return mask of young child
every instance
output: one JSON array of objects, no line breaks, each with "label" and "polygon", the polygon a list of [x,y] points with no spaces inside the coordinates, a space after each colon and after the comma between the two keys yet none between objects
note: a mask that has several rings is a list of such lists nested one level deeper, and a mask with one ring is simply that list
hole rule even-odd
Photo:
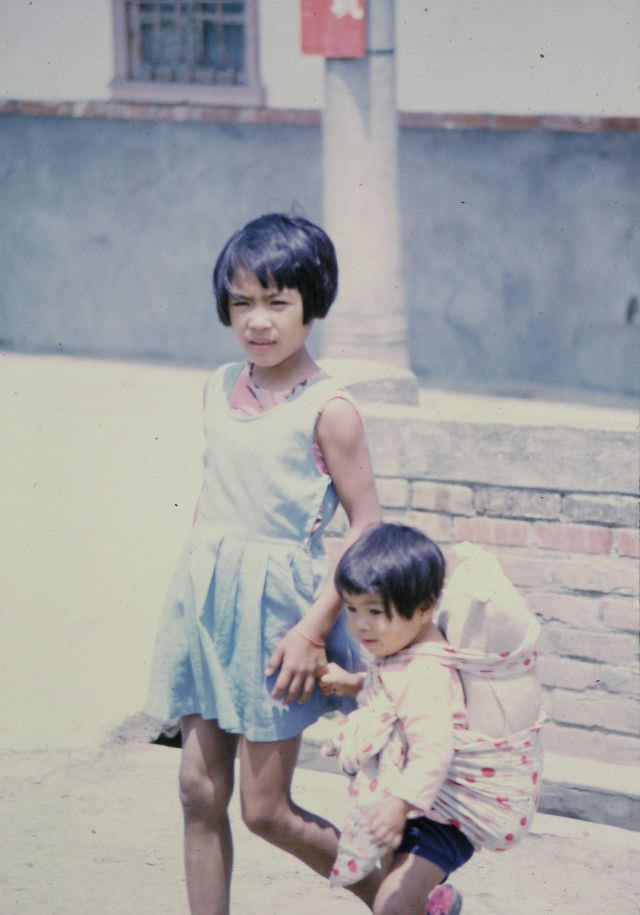
[{"label": "young child", "polygon": [[[186,879],[191,915],[227,915],[232,864],[232,840],[227,810],[233,788],[235,758],[238,753],[242,816],[249,828],[328,877],[337,849],[338,833],[330,823],[299,808],[289,796],[302,730],[326,712],[354,701],[323,695],[315,683],[330,657],[349,671],[359,661],[323,551],[322,534],[340,502],[350,522],[345,547],[380,516],[363,421],[349,397],[311,358],[306,343],[314,321],[325,317],[336,295],[338,270],[333,244],[323,230],[304,218],[272,213],[253,220],[229,239],[214,265],[213,284],[219,318],[234,334],[248,362],[223,365],[205,385],[204,420],[206,443],[203,484],[192,532],[173,579],[157,637],[147,712],[182,732],[180,795],[184,811]],[[371,899],[375,876],[352,888],[361,898]]]},{"label": "young child", "polygon": [[470,731],[460,671],[493,678],[499,670],[511,671],[517,665],[531,666],[531,645],[521,652],[504,652],[498,657],[451,648],[433,618],[445,577],[445,561],[439,548],[421,532],[403,525],[381,524],[369,528],[342,556],[335,573],[336,585],[345,602],[351,630],[372,658],[366,675],[345,671],[332,662],[321,679],[321,688],[328,694],[359,697],[360,708],[341,723],[336,737],[329,742],[328,755],[337,755],[342,768],[350,777],[351,808],[332,873],[331,884],[345,886],[377,871],[380,881],[373,905],[375,915],[398,912],[408,915],[424,915],[426,897],[428,915],[457,915],[463,902],[457,889],[442,882],[480,847],[507,850],[526,832],[535,811],[540,760],[537,743],[538,725],[500,740]]}]

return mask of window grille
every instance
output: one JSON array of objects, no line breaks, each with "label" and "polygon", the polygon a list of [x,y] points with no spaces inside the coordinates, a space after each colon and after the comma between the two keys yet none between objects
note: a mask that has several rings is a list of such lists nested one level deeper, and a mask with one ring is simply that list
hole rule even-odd
[{"label": "window grille", "polygon": [[116,77],[112,84],[114,96],[125,99],[157,101],[192,101],[225,104],[260,104],[263,98],[258,79],[256,19],[256,0],[237,2],[185,0],[178,2],[150,2],[146,0],[114,0],[114,15],[116,50]]}]

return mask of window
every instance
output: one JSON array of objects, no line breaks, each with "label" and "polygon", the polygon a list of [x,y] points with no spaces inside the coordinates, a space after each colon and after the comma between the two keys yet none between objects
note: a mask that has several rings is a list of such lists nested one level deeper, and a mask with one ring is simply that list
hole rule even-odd
[{"label": "window", "polygon": [[241,2],[197,2],[193,0],[178,2],[145,2],[141,0],[114,0],[114,23],[116,66],[112,89],[115,98],[123,100],[157,102],[191,102],[201,104],[238,105],[260,105],[263,101],[262,87],[259,83],[257,43],[257,0],[245,0]]}]

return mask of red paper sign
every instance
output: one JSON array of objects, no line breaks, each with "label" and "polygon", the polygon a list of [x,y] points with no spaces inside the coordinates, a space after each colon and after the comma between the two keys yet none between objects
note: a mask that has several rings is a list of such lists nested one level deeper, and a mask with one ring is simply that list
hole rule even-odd
[{"label": "red paper sign", "polygon": [[366,0],[301,0],[302,54],[319,55],[330,58],[356,58],[365,56]]}]

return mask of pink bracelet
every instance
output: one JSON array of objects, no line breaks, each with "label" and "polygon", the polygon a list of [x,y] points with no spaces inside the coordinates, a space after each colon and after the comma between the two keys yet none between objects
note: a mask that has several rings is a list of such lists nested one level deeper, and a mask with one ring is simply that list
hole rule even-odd
[{"label": "pink bracelet", "polygon": [[292,631],[297,634],[313,646],[319,649],[325,649],[325,642],[313,638],[304,633],[298,628],[294,627]]}]

